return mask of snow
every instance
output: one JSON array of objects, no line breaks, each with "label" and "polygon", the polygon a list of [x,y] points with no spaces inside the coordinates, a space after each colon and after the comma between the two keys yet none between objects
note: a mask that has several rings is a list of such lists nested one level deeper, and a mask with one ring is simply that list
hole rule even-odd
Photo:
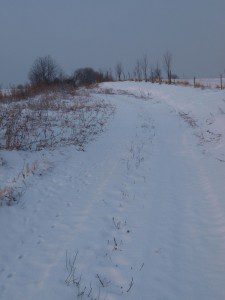
[{"label": "snow", "polygon": [[[6,163],[0,167],[0,185],[15,183],[14,177],[28,164],[37,163],[36,172],[27,174],[26,183],[27,188],[17,205],[0,207],[0,300],[14,300],[30,299],[34,300],[107,299],[225,299],[224,281],[225,275],[225,206],[224,202],[225,148],[225,91],[194,89],[190,87],[185,87],[129,82],[120,83],[105,83],[91,92],[94,99],[102,98],[116,106],[116,112],[106,131],[88,145],[85,151],[78,151],[72,146],[62,147],[53,151],[43,150],[39,152],[1,151],[0,155]],[[77,253],[76,260],[72,263]]]}]

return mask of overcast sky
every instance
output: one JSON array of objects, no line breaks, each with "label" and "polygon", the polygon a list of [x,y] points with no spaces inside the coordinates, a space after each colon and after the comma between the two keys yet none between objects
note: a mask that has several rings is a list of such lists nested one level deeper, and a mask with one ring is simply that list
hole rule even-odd
[{"label": "overcast sky", "polygon": [[0,0],[0,83],[6,85],[10,83],[22,83],[27,80],[27,75],[29,68],[36,57],[49,54],[53,56],[69,75],[76,68],[86,66],[97,68],[113,68],[117,61],[123,62],[126,67],[132,69],[136,59],[147,53],[151,64],[161,60],[163,53],[168,50],[173,53],[175,73],[181,76],[203,76],[208,77],[215,76],[224,71],[225,67],[225,0]]}]

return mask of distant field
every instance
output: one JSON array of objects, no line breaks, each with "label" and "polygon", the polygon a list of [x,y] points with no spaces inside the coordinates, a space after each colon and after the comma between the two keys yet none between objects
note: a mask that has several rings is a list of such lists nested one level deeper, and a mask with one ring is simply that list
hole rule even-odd
[{"label": "distant field", "polygon": [[[199,84],[206,86],[204,87],[216,88],[220,87],[221,84],[220,79],[219,77],[215,78],[196,78],[196,83]],[[176,81],[187,81],[190,83],[188,84],[194,85],[194,78],[190,79],[179,79]],[[225,89],[225,78],[224,76],[222,80],[223,82],[223,86]]]}]

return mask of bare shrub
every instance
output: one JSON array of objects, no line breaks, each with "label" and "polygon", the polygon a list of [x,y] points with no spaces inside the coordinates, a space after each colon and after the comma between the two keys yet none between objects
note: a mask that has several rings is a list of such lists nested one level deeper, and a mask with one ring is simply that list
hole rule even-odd
[{"label": "bare shrub", "polygon": [[59,66],[53,58],[49,55],[46,56],[37,58],[34,62],[29,72],[28,76],[30,81],[32,85],[48,84],[52,83],[58,79],[59,79],[62,74],[62,71]]},{"label": "bare shrub", "polygon": [[69,81],[75,86],[78,87],[83,86],[87,87],[92,85],[95,84],[106,81],[112,81],[113,79],[110,71],[106,71],[105,73],[101,71],[95,71],[94,69],[86,67],[87,68],[81,68],[76,70],[73,75]]}]

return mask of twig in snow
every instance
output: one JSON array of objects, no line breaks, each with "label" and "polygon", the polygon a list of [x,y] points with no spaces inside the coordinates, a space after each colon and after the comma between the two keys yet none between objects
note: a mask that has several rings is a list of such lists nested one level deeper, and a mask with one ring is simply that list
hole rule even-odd
[{"label": "twig in snow", "polygon": [[92,286],[90,282],[90,289],[88,295],[88,297],[90,297],[92,292]]},{"label": "twig in snow", "polygon": [[118,249],[118,245],[114,236],[114,242],[115,246],[114,249],[117,250]]},{"label": "twig in snow", "polygon": [[103,282],[98,274],[96,276],[100,282],[103,288],[104,287],[105,287]]},{"label": "twig in snow", "polygon": [[118,231],[120,228],[121,222],[120,221],[116,222],[114,217],[112,218],[113,220],[114,226],[115,226]]},{"label": "twig in snow", "polygon": [[72,283],[77,283],[75,284],[79,285],[81,278],[81,276],[78,282],[76,282],[75,278],[76,264],[75,266],[78,254],[78,251],[77,251],[74,256],[72,260],[69,257],[68,259],[68,254],[66,251],[66,268],[68,272],[68,275],[65,281],[66,284],[69,285]]},{"label": "twig in snow", "polygon": [[110,281],[106,281],[105,277],[104,279],[101,279],[98,273],[96,276],[98,279],[102,287],[105,287],[109,285],[110,283]]},{"label": "twig in snow", "polygon": [[86,289],[86,285],[83,290],[84,291],[79,292],[77,296],[79,297],[84,295]]},{"label": "twig in snow", "polygon": [[132,276],[132,279],[129,285],[129,289],[128,287],[127,293],[130,291],[134,283],[133,278]]}]

